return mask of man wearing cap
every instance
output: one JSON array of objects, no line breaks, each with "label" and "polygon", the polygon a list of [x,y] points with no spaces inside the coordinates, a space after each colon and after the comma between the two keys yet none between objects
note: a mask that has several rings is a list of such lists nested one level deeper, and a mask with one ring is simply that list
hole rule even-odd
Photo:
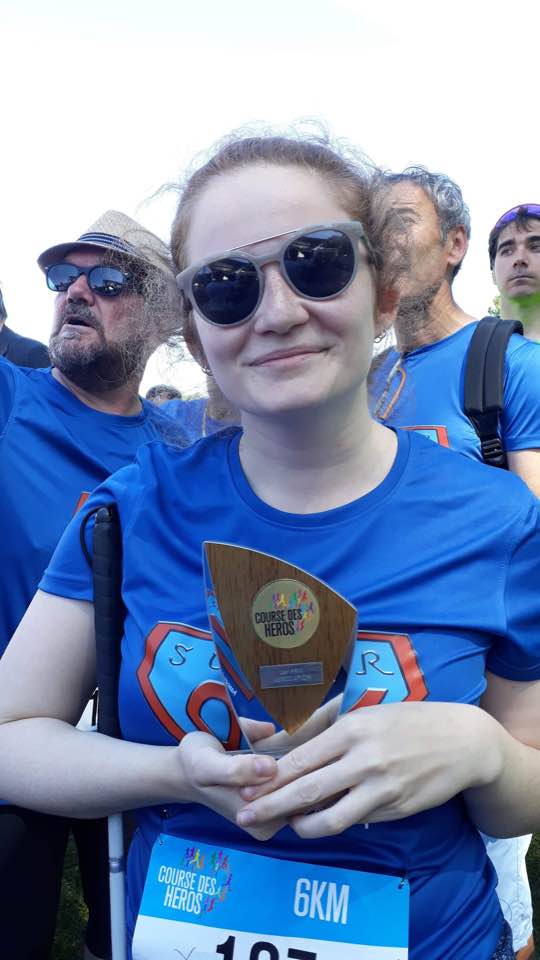
[{"label": "man wearing cap", "polygon": [[40,342],[31,338],[22,336],[9,328],[6,324],[7,314],[1,289],[0,292],[0,355],[20,366],[37,368],[49,366],[49,356],[46,346]]},{"label": "man wearing cap", "polygon": [[[9,656],[8,642],[22,617],[65,526],[92,489],[113,472],[131,461],[141,443],[160,438],[183,443],[183,432],[155,406],[137,395],[147,359],[157,346],[178,335],[178,294],[166,246],[154,235],[123,214],[111,210],[78,239],[49,248],[37,259],[50,289],[56,292],[50,348],[52,368],[35,370],[16,367],[0,358],[0,496],[2,503],[3,528],[0,544],[4,588],[0,594],[0,653]],[[69,821],[0,804],[0,955],[11,960],[45,960],[50,956]],[[83,870],[83,882],[90,909],[86,940],[86,957],[108,957],[108,908],[105,864],[96,855],[105,833],[99,821],[94,828],[81,826],[90,855],[90,869]]]},{"label": "man wearing cap", "polygon": [[502,318],[520,321],[523,325],[525,335],[535,340],[540,340],[540,204],[523,204],[511,209],[501,216],[491,231],[489,238],[489,256],[493,279],[500,292],[500,311]]},{"label": "man wearing cap", "polygon": [[[380,211],[394,240],[393,248],[400,252],[400,304],[395,326],[396,345],[377,357],[369,380],[373,414],[386,424],[416,430],[434,441],[481,461],[480,441],[463,409],[463,382],[467,351],[478,322],[456,304],[451,287],[467,251],[471,220],[459,186],[444,174],[430,172],[425,167],[411,167],[399,174],[387,174],[381,180],[379,194]],[[506,350],[501,440],[507,453],[509,469],[521,476],[535,494],[540,496],[540,346],[514,333]],[[532,911],[524,858],[531,837],[493,842],[486,837],[487,849],[496,866],[499,880],[498,891],[503,911],[512,929],[517,959],[528,960],[533,956]],[[478,584],[477,590],[489,589],[487,585]]]}]

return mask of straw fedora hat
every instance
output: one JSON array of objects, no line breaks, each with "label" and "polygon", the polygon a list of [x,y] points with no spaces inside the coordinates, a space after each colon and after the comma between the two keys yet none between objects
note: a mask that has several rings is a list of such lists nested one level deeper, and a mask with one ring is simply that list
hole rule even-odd
[{"label": "straw fedora hat", "polygon": [[58,244],[47,249],[38,257],[38,264],[43,271],[50,265],[63,261],[68,254],[76,250],[105,250],[118,253],[138,261],[152,265],[174,279],[174,274],[167,246],[153,233],[131,218],[119,211],[109,210],[102,215],[89,229],[75,240]]}]

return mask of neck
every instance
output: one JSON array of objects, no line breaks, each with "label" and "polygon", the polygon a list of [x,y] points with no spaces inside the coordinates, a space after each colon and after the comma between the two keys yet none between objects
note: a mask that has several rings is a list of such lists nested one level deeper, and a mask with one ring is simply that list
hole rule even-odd
[{"label": "neck", "polygon": [[540,340],[540,296],[533,296],[516,300],[509,300],[501,296],[500,312],[503,319],[507,319],[519,321],[523,324],[525,336],[536,340]]},{"label": "neck", "polygon": [[212,420],[233,423],[239,423],[239,413],[229,403],[218,386],[213,376],[208,375],[206,379],[206,384],[208,396],[207,410],[207,414]]},{"label": "neck", "polygon": [[52,371],[53,377],[80,400],[84,404],[98,411],[111,414],[130,416],[136,415],[141,412],[142,406],[138,394],[139,378],[135,378],[116,388],[102,393],[95,393],[83,388],[64,375],[56,366]]},{"label": "neck", "polygon": [[349,396],[342,402],[336,401],[331,410],[317,411],[312,409],[284,415],[282,419],[242,415],[242,423],[244,430],[240,448],[241,464],[252,488],[259,497],[274,508],[293,513],[315,513],[335,508],[357,499],[373,490],[384,480],[394,461],[397,441],[394,433],[371,419],[367,409],[366,392],[364,384],[358,402],[352,404]]},{"label": "neck", "polygon": [[474,319],[463,311],[454,301],[449,283],[445,280],[438,288],[430,288],[418,296],[402,296],[395,326],[395,331],[398,350],[402,353],[407,353],[451,335]]}]

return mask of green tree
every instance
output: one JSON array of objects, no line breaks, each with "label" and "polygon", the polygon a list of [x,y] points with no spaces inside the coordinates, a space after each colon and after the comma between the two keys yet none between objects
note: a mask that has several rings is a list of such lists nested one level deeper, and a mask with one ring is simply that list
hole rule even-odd
[{"label": "green tree", "polygon": [[488,314],[492,316],[500,316],[500,299],[501,301],[500,293],[497,293],[494,297],[492,303],[488,308]]}]

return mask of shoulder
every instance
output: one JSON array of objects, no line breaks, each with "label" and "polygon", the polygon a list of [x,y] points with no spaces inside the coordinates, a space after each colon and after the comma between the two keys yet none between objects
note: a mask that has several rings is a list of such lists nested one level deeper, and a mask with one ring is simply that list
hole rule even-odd
[{"label": "shoulder", "polygon": [[161,410],[170,418],[174,419],[174,422],[180,425],[185,432],[188,442],[192,442],[200,438],[204,432],[204,426],[205,410],[207,402],[207,397],[188,400],[174,400],[162,405]]},{"label": "shoulder", "polygon": [[[119,471],[115,476],[120,477],[127,476],[127,471],[136,472],[140,482],[146,486],[154,481],[158,484],[167,476],[174,477],[184,484],[201,484],[201,478],[210,478],[218,464],[225,464],[228,460],[230,443],[240,432],[238,428],[231,427],[209,437],[201,439],[184,447],[177,444],[159,440],[150,441],[139,448],[133,464]],[[129,484],[132,478],[128,478]]]},{"label": "shoulder", "polygon": [[512,537],[530,516],[538,511],[538,502],[520,478],[509,471],[494,468],[455,451],[443,447],[411,430],[410,437],[411,453],[409,467],[409,483],[421,484],[421,495],[430,509],[444,510],[448,529],[452,528],[451,515],[461,514],[467,522],[477,525],[470,530],[478,537],[482,529],[487,533],[489,529],[498,537],[503,537],[505,529]]},{"label": "shoulder", "polygon": [[184,447],[190,443],[190,439],[182,423],[170,416],[161,408],[142,398],[142,405],[146,423],[155,438],[165,441],[167,443]]},{"label": "shoulder", "polygon": [[510,339],[505,357],[505,379],[504,386],[505,404],[509,406],[505,413],[507,417],[514,418],[520,422],[520,429],[530,434],[531,432],[527,425],[530,420],[535,424],[534,436],[531,435],[531,446],[538,447],[538,433],[537,422],[540,417],[540,344],[515,333]]},{"label": "shoulder", "polygon": [[4,399],[7,397],[14,401],[17,391],[25,386],[28,380],[28,374],[33,372],[31,368],[20,367],[4,356],[0,356],[0,393]]},{"label": "shoulder", "polygon": [[7,358],[0,356],[0,388],[5,389],[7,384],[13,389],[21,390],[27,388],[31,391],[39,391],[46,390],[52,379],[52,375],[50,367],[35,367],[18,364]]},{"label": "shoulder", "polygon": [[539,343],[519,334],[512,334],[508,344],[506,356],[508,372],[518,371],[526,367],[530,367],[536,369],[540,369],[540,343]]}]

